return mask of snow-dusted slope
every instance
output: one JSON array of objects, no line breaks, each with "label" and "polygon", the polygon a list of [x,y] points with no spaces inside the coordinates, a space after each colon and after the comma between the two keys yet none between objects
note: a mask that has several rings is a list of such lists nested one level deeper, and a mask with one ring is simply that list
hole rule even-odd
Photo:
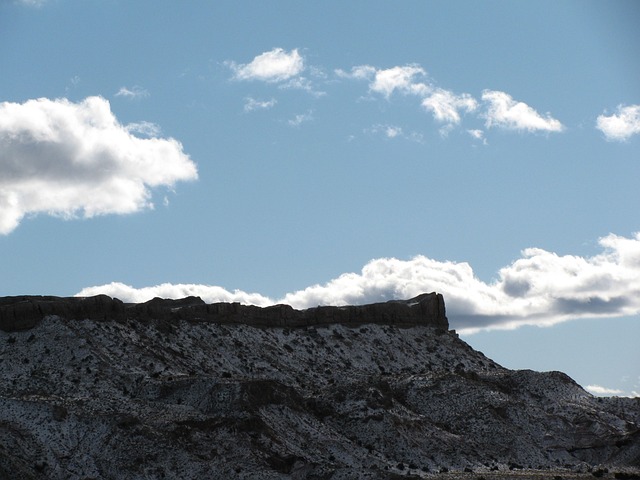
[{"label": "snow-dusted slope", "polygon": [[24,331],[0,332],[0,478],[300,478],[387,478],[394,475],[428,476],[440,469],[486,471],[520,468],[581,468],[601,464],[619,468],[640,465],[640,404],[637,399],[596,399],[561,372],[508,371],[471,348],[452,332],[424,325],[402,326],[363,323],[297,327],[270,327],[129,315],[113,320],[74,320],[50,315]]}]

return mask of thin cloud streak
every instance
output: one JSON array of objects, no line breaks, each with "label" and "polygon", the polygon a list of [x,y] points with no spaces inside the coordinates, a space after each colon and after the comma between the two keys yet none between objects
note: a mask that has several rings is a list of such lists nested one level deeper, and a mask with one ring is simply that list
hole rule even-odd
[{"label": "thin cloud streak", "polygon": [[117,97],[123,97],[127,98],[132,99],[144,98],[149,97],[150,93],[145,89],[139,86],[135,86],[131,88],[123,87],[122,86],[119,90],[115,95]]},{"label": "thin cloud streak", "polygon": [[[172,188],[177,181],[194,180],[198,177],[196,167],[177,140],[170,138],[156,138],[160,127],[149,122],[144,122],[122,126],[111,111],[109,102],[101,97],[89,97],[77,104],[65,99],[50,100],[45,97],[20,104],[8,102],[0,103],[0,228],[0,234],[7,234],[15,229],[26,215],[45,214],[66,218],[81,216],[85,218],[107,214],[125,214],[153,208],[150,189],[162,186]],[[139,138],[133,133],[142,133],[153,138]]]},{"label": "thin cloud streak", "polygon": [[257,100],[251,97],[247,97],[245,100],[244,111],[246,112],[250,112],[258,110],[267,110],[273,108],[277,104],[277,100],[273,98],[267,101]]},{"label": "thin cloud streak", "polygon": [[606,396],[619,395],[623,393],[623,391],[618,389],[612,389],[597,385],[587,385],[585,388],[587,391],[595,395]]},{"label": "thin cloud streak", "polygon": [[468,263],[436,260],[423,256],[417,256],[409,260],[390,258],[375,259],[366,264],[359,273],[346,273],[322,285],[318,284],[287,294],[278,301],[259,294],[239,291],[230,292],[217,286],[163,284],[159,286],[139,289],[117,283],[85,288],[77,295],[84,296],[102,293],[118,297],[125,301],[145,301],[157,296],[175,298],[196,294],[208,302],[235,301],[263,306],[283,302],[299,309],[325,305],[365,304],[412,297],[424,292],[437,291],[445,296],[448,316],[453,328],[468,334],[482,330],[513,329],[526,325],[548,326],[564,321],[582,318],[611,317],[640,314],[640,232],[631,238],[611,234],[599,240],[603,250],[600,254],[590,257],[567,255],[562,256],[537,248],[525,249],[519,259],[499,270],[499,278],[489,284],[477,278]]}]

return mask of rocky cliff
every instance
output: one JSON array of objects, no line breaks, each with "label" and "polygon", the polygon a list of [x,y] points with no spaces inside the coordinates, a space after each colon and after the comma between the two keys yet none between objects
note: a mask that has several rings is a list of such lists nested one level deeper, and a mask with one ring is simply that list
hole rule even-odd
[{"label": "rocky cliff", "polygon": [[283,305],[263,309],[235,304],[205,304],[200,299],[158,300],[132,306],[104,296],[87,298],[15,297],[0,299],[0,479],[173,478],[433,478],[436,472],[489,478],[528,469],[559,472],[567,479],[581,471],[612,478],[615,471],[632,476],[640,464],[640,405],[638,399],[592,397],[562,372],[509,371],[474,350],[449,331],[441,295],[428,294],[406,301],[349,307],[320,307],[299,312]]},{"label": "rocky cliff", "polygon": [[143,304],[125,304],[119,300],[103,295],[87,297],[20,296],[0,298],[0,329],[7,332],[31,329],[47,316],[58,316],[72,320],[83,320],[124,321],[128,319],[143,320],[206,322],[221,324],[240,324],[269,327],[304,327],[339,323],[353,326],[364,323],[406,326],[421,325],[444,329],[448,328],[443,297],[439,293],[423,294],[406,301],[392,301],[361,306],[320,307],[303,310],[295,310],[289,305],[276,305],[264,308],[236,303],[221,303],[207,304],[198,297],[189,297],[177,300],[155,298]]}]

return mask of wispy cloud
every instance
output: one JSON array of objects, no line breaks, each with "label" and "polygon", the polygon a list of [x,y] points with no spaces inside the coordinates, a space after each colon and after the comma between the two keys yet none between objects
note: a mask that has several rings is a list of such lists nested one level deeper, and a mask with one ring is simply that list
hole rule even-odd
[{"label": "wispy cloud", "polygon": [[157,137],[161,135],[161,130],[160,126],[152,122],[142,121],[128,124],[125,127],[126,130],[131,133],[136,133],[144,136],[151,137]]},{"label": "wispy cloud", "polygon": [[[229,292],[219,287],[201,287],[198,294],[207,302],[222,301],[226,298],[256,298],[259,305],[286,303],[298,308],[307,308],[319,305],[362,304],[389,300],[410,298],[424,292],[436,291],[444,294],[449,318],[453,327],[466,333],[471,333],[483,329],[511,329],[526,325],[548,326],[571,319],[636,315],[640,312],[640,233],[631,238],[609,235],[599,240],[604,251],[592,257],[568,255],[561,256],[541,249],[531,248],[522,251],[522,257],[500,270],[498,279],[488,284],[476,277],[471,266],[467,263],[435,260],[424,256],[417,256],[411,259],[381,258],[373,260],[366,264],[359,273],[346,273],[324,284],[318,284],[285,295],[277,300],[238,291]],[[160,292],[171,293],[171,289],[166,285],[141,290],[119,287],[115,290],[112,284],[84,289],[79,295],[105,293],[129,301],[148,300]],[[184,296],[184,287],[178,285],[171,297]]]},{"label": "wispy cloud", "polygon": [[238,64],[234,62],[226,62],[234,73],[234,79],[239,80],[257,80],[269,82],[279,82],[287,80],[299,75],[305,69],[304,60],[296,48],[288,52],[280,48],[275,48],[257,56],[250,62],[246,64]]},{"label": "wispy cloud", "polygon": [[482,99],[485,103],[487,107],[485,114],[486,124],[488,128],[495,126],[509,130],[516,130],[532,132],[538,131],[555,132],[561,132],[564,128],[559,120],[552,118],[549,113],[544,117],[531,107],[525,103],[515,101],[509,94],[499,91],[485,90],[482,94]]},{"label": "wispy cloud", "polygon": [[620,105],[617,108],[617,114],[613,114],[609,116],[603,115],[598,116],[596,128],[603,132],[607,140],[616,141],[626,141],[632,136],[640,133],[640,105],[632,105],[628,106]]},{"label": "wispy cloud", "polygon": [[115,95],[117,97],[123,97],[133,99],[146,98],[151,94],[147,90],[139,86],[134,86],[129,88],[122,86]]},{"label": "wispy cloud", "polygon": [[309,111],[303,114],[298,114],[288,121],[288,124],[293,127],[298,127],[302,124],[310,121],[313,120],[313,111]]},{"label": "wispy cloud", "polygon": [[273,107],[277,104],[277,100],[273,98],[267,101],[261,100],[257,100],[251,97],[247,97],[245,100],[244,111],[247,112],[251,112],[257,110],[265,110],[269,109]]},{"label": "wispy cloud", "polygon": [[472,137],[477,140],[481,140],[484,145],[487,145],[487,141],[485,137],[484,131],[479,129],[471,129],[466,132]]},{"label": "wispy cloud", "polygon": [[170,138],[138,138],[133,133],[143,133],[155,137],[159,131],[156,125],[146,122],[122,126],[111,111],[109,102],[101,97],[89,97],[77,104],[65,99],[52,100],[45,98],[30,100],[22,104],[8,102],[0,103],[0,223],[0,234],[8,234],[17,227],[25,215],[42,213],[62,217],[74,217],[80,215],[86,218],[104,214],[125,214],[152,207],[150,188],[162,186],[172,187],[176,182],[197,179],[196,167],[177,140]]},{"label": "wispy cloud", "polygon": [[317,89],[313,82],[307,78],[301,76],[292,78],[285,82],[280,84],[279,87],[281,89],[287,89],[302,90],[316,97],[321,97],[327,94],[325,92]]},{"label": "wispy cloud", "polygon": [[597,385],[587,385],[585,388],[587,391],[595,395],[606,396],[620,395],[624,391],[617,389],[613,389],[604,387]]},{"label": "wispy cloud", "polygon": [[414,131],[406,132],[402,127],[394,125],[384,124],[377,124],[363,131],[367,134],[381,135],[386,138],[391,139],[403,139],[421,143],[423,140],[423,136],[419,133]]}]

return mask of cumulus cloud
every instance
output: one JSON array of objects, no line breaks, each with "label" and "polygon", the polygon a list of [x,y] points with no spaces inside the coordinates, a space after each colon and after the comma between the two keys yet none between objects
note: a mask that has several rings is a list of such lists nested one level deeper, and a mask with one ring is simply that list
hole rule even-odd
[{"label": "cumulus cloud", "polygon": [[[108,101],[100,97],[89,97],[77,104],[65,99],[50,100],[45,97],[20,103],[0,102],[0,223],[0,234],[8,234],[17,227],[25,215],[42,213],[69,218],[80,215],[86,218],[106,214],[125,214],[152,207],[150,188],[162,186],[172,187],[176,182],[197,179],[196,166],[184,152],[181,144],[173,138],[156,138],[157,128],[153,123],[142,123],[125,126],[119,123],[112,112]],[[133,134],[143,132],[153,138],[139,138]]]},{"label": "cumulus cloud", "polygon": [[287,52],[281,48],[274,48],[255,57],[250,63],[244,64],[237,64],[234,62],[226,62],[234,73],[234,78],[238,80],[259,80],[269,82],[279,82],[287,80],[297,76],[304,70],[304,59],[299,53],[297,49]]},{"label": "cumulus cloud", "polygon": [[132,99],[148,97],[150,95],[147,90],[139,86],[133,86],[132,88],[128,88],[123,86],[119,90],[115,95],[117,97],[123,97]]},{"label": "cumulus cloud", "polygon": [[486,123],[487,127],[495,126],[509,130],[516,130],[532,132],[538,131],[559,132],[564,129],[563,125],[557,120],[553,118],[548,114],[544,117],[528,105],[522,102],[516,102],[509,94],[499,91],[484,90],[482,94],[482,99],[485,103],[487,107],[485,115]]},{"label": "cumulus cloud", "polygon": [[265,110],[274,107],[277,103],[276,99],[272,98],[267,101],[257,100],[251,97],[247,97],[245,100],[244,111],[249,112],[257,110]]},{"label": "cumulus cloud", "polygon": [[236,302],[249,305],[266,306],[274,304],[273,300],[256,293],[247,293],[239,290],[229,291],[221,287],[197,284],[172,284],[166,283],[155,286],[141,288],[137,288],[118,282],[114,282],[107,285],[88,287],[79,292],[76,296],[91,296],[101,294],[106,294],[130,303],[141,303],[156,297],[177,299],[189,296],[200,296],[206,303],[229,302]]},{"label": "cumulus cloud", "polygon": [[[511,329],[526,325],[546,326],[571,319],[633,315],[640,313],[640,233],[631,238],[609,235],[599,240],[604,251],[592,257],[561,255],[531,247],[522,252],[522,257],[500,270],[498,279],[490,283],[479,280],[468,263],[436,260],[420,255],[406,261],[393,258],[374,259],[365,265],[359,273],[346,273],[324,284],[318,284],[285,295],[277,300],[257,296],[258,305],[285,303],[297,308],[306,308],[322,305],[362,304],[410,298],[424,292],[438,291],[445,296],[451,326],[467,334],[483,329]],[[162,291],[171,299],[186,295],[181,285],[174,294],[168,286],[152,287],[148,289],[122,289],[120,284],[111,284],[83,290],[80,295],[103,293],[129,301],[148,300]],[[218,287],[202,287],[199,295],[206,299],[245,298],[241,302],[252,303],[251,296],[258,295],[236,291],[232,293]]]},{"label": "cumulus cloud", "polygon": [[597,128],[604,133],[606,139],[613,141],[624,141],[628,139],[632,136],[640,133],[640,105],[633,105],[627,106],[619,105],[617,108],[617,113],[609,116],[603,115],[598,116],[597,121]]},{"label": "cumulus cloud", "polygon": [[585,388],[587,391],[595,395],[606,396],[619,395],[624,392],[621,390],[608,388],[597,385],[587,385]]},{"label": "cumulus cloud", "polygon": [[438,88],[437,90],[422,100],[422,106],[433,113],[434,118],[438,121],[453,124],[459,124],[461,119],[460,115],[460,111],[472,112],[476,110],[478,104],[476,100],[468,94],[456,95],[450,91]]},{"label": "cumulus cloud", "polygon": [[405,66],[398,66],[387,69],[377,70],[370,85],[370,90],[381,94],[388,98],[393,93],[396,91],[403,93],[419,93],[428,87],[424,84],[420,82],[415,82],[415,78],[423,76],[427,73],[422,68],[417,65],[407,65]]}]

